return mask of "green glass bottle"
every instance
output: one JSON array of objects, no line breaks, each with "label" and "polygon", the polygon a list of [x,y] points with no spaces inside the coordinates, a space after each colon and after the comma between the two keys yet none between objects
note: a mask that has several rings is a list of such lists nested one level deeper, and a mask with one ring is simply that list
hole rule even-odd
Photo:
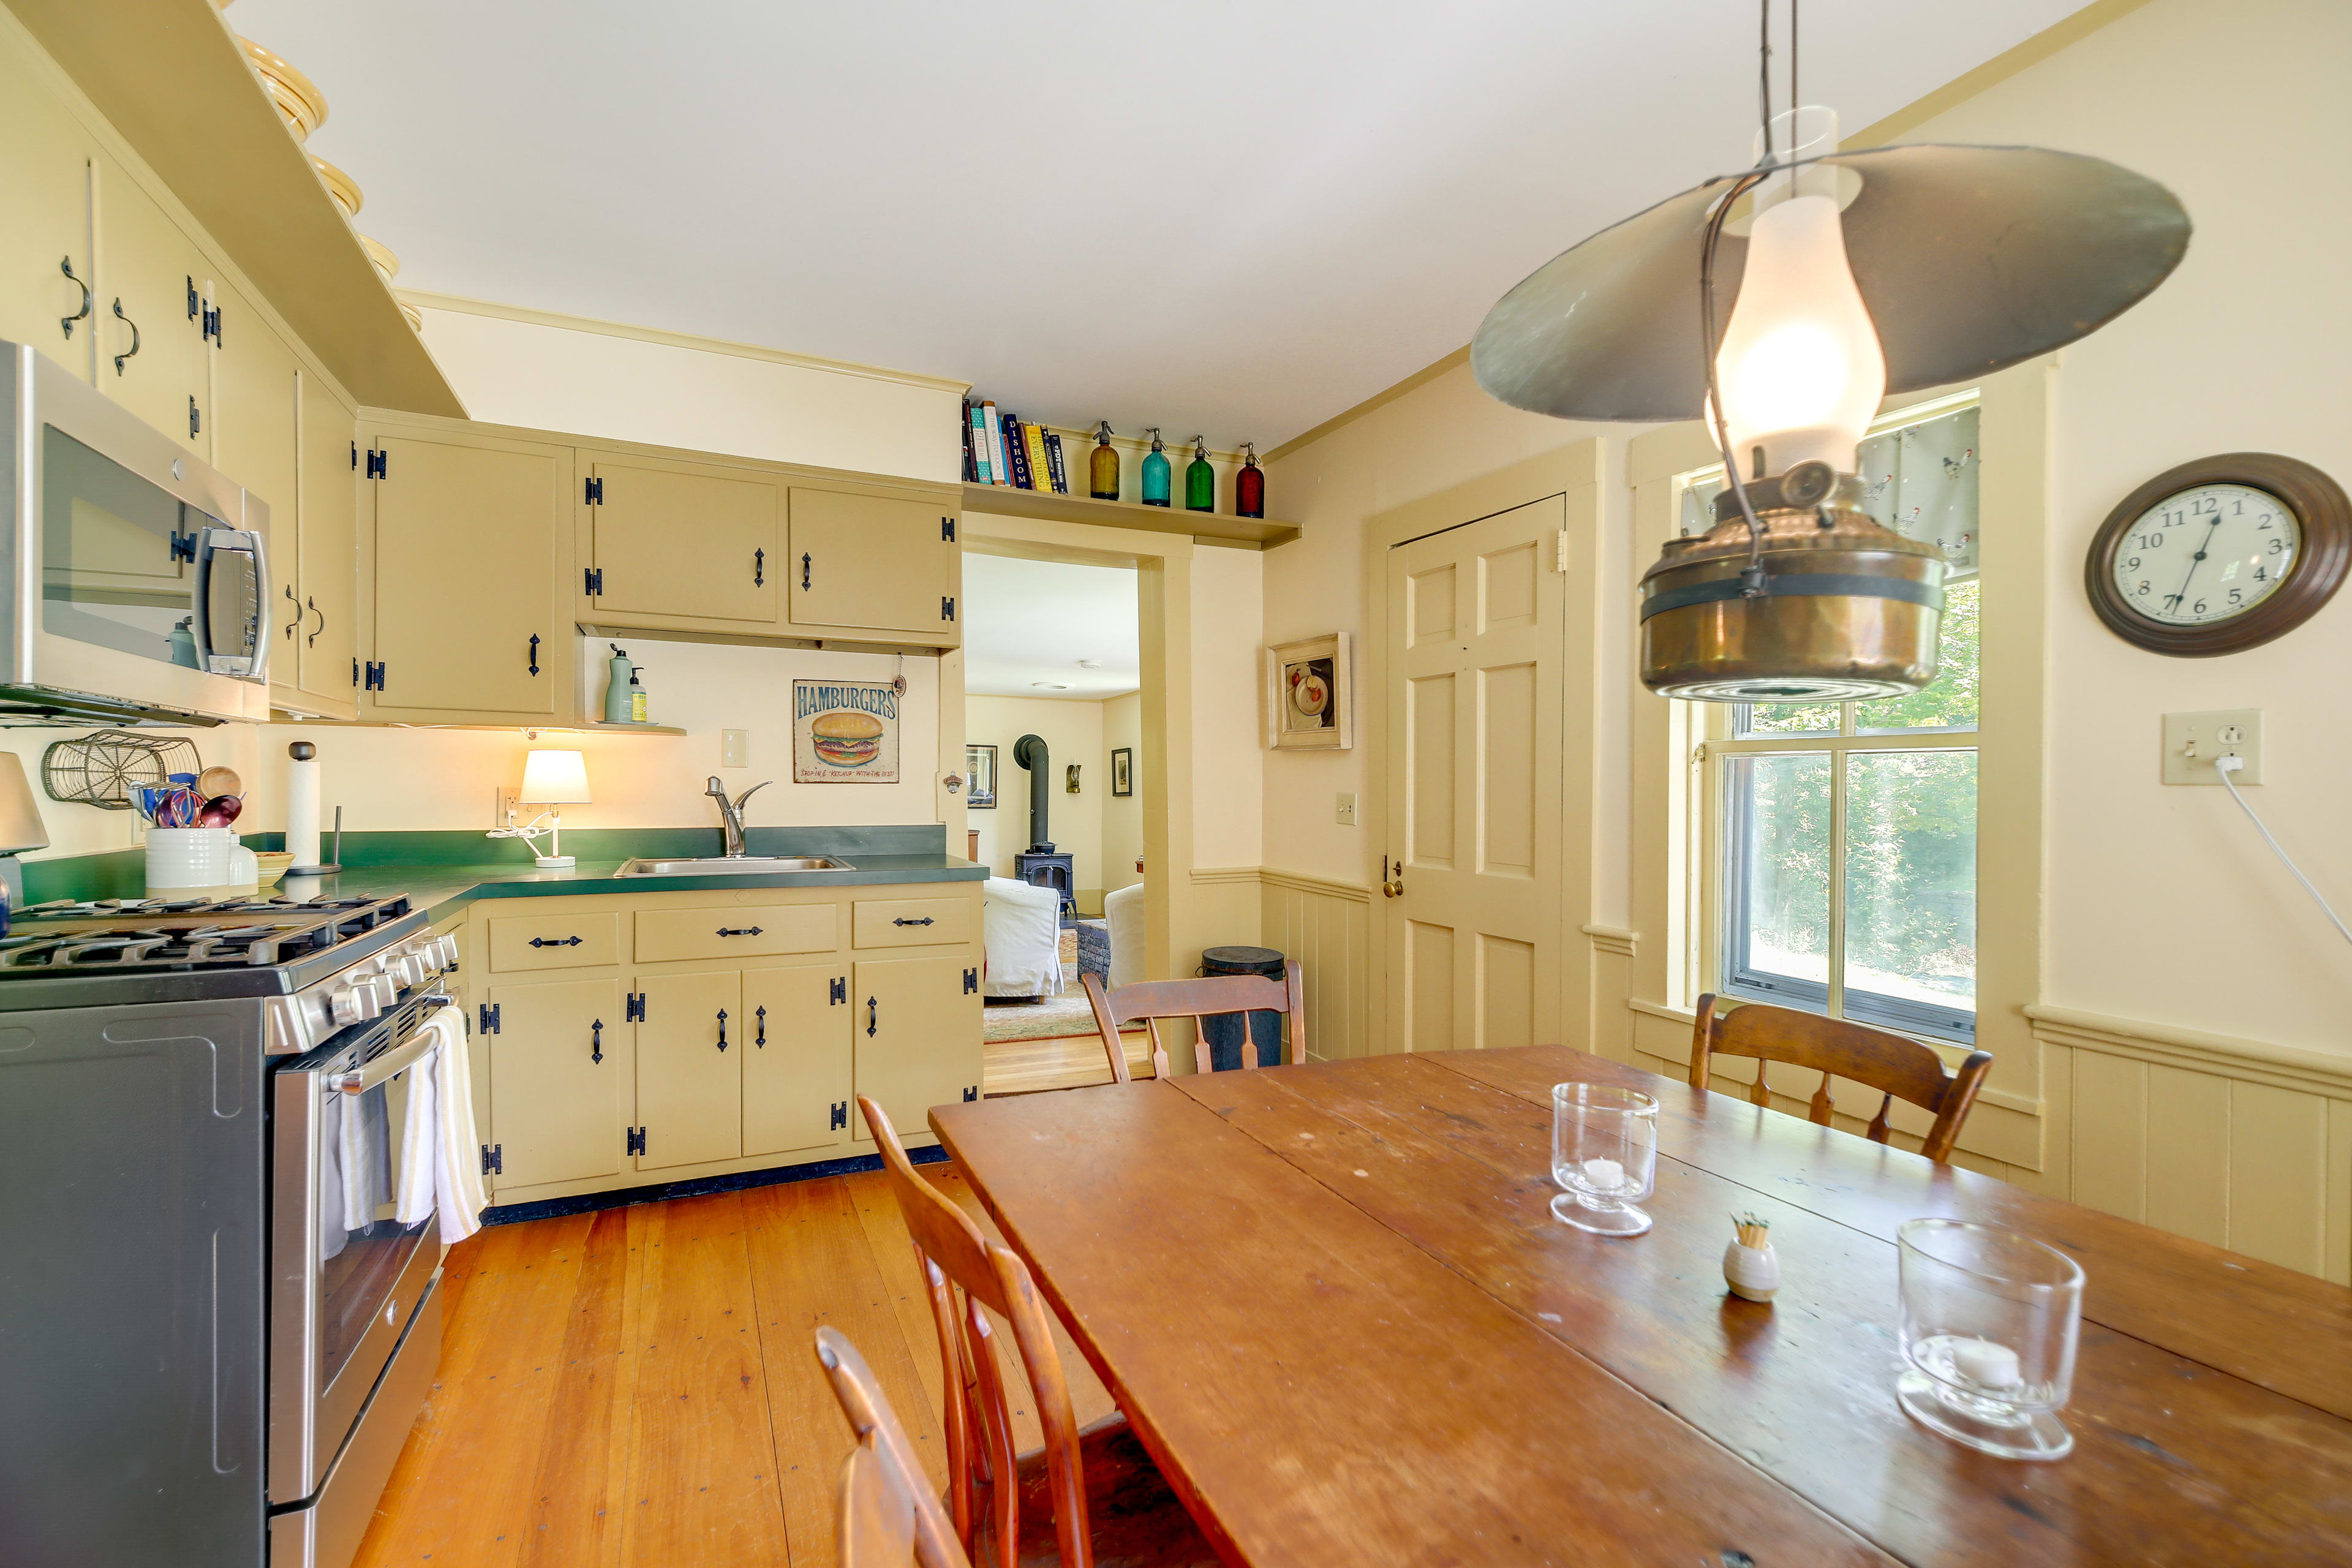
[{"label": "green glass bottle", "polygon": [[1197,435],[1194,438],[1194,456],[1186,471],[1186,510],[1213,512],[1214,504],[1215,476],[1213,468],[1209,461],[1203,437]]},{"label": "green glass bottle", "polygon": [[1119,500],[1120,463],[1118,452],[1110,444],[1113,432],[1106,420],[1099,422],[1097,447],[1089,457],[1089,494],[1094,499],[1115,500]]},{"label": "green glass bottle", "polygon": [[1165,508],[1171,506],[1171,467],[1166,456],[1159,427],[1147,427],[1152,437],[1151,447],[1142,465],[1140,482],[1140,500],[1146,505]]}]

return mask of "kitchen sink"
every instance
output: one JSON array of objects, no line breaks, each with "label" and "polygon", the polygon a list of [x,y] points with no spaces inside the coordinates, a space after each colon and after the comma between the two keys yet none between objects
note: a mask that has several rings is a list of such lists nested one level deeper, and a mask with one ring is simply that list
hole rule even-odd
[{"label": "kitchen sink", "polygon": [[745,875],[856,869],[850,863],[827,856],[770,857],[749,856],[734,858],[632,858],[622,865],[614,875],[624,878],[703,875]]}]

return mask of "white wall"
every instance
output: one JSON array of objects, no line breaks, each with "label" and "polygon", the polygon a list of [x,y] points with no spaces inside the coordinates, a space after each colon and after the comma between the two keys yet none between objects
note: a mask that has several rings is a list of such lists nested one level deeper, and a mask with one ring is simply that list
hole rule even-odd
[{"label": "white wall", "polygon": [[[1073,854],[1075,883],[1081,909],[1098,909],[1099,892],[1104,889],[1103,812],[1109,787],[1103,700],[968,696],[965,701],[967,742],[998,746],[998,807],[969,811],[968,823],[981,832],[980,858],[997,876],[1013,876],[1014,857],[1031,845],[1030,773],[1014,762],[1013,744],[1023,734],[1034,732],[1046,742],[1049,753],[1049,832],[1058,852]],[[1066,792],[1066,769],[1074,762],[1081,766],[1081,793]]]}]

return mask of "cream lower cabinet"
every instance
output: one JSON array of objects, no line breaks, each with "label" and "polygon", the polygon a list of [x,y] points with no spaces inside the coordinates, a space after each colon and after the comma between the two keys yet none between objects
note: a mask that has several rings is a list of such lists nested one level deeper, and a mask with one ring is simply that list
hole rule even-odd
[{"label": "cream lower cabinet", "polygon": [[851,1010],[841,966],[827,964],[747,969],[742,973],[742,1007],[748,1041],[742,1054],[742,1152],[746,1155],[776,1154],[847,1143],[853,1136]]},{"label": "cream lower cabinet", "polygon": [[742,1010],[740,973],[733,971],[642,975],[630,996],[635,1023],[637,1127],[634,1138],[635,1168],[641,1171],[734,1159],[742,1152]]},{"label": "cream lower cabinet", "polygon": [[853,982],[855,1074],[858,1093],[875,1099],[901,1136],[929,1135],[928,1110],[933,1105],[978,1097],[979,1080],[961,1054],[939,1051],[939,1042],[980,1036],[983,1025],[976,971],[960,955],[860,961],[856,963]]},{"label": "cream lower cabinet", "polygon": [[494,983],[472,991],[480,999],[478,1044],[489,1057],[492,1127],[484,1134],[499,1188],[616,1177],[625,1168],[625,1129],[633,1089],[627,1055],[618,1038],[625,1004],[617,977]]}]

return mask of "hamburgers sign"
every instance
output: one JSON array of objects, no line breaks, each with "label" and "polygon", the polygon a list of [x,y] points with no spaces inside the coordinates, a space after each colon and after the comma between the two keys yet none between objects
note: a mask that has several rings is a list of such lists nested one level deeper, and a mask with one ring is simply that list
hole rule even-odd
[{"label": "hamburgers sign", "polygon": [[794,681],[794,780],[799,783],[857,782],[892,784],[899,782],[899,694],[889,682],[799,680]]}]

